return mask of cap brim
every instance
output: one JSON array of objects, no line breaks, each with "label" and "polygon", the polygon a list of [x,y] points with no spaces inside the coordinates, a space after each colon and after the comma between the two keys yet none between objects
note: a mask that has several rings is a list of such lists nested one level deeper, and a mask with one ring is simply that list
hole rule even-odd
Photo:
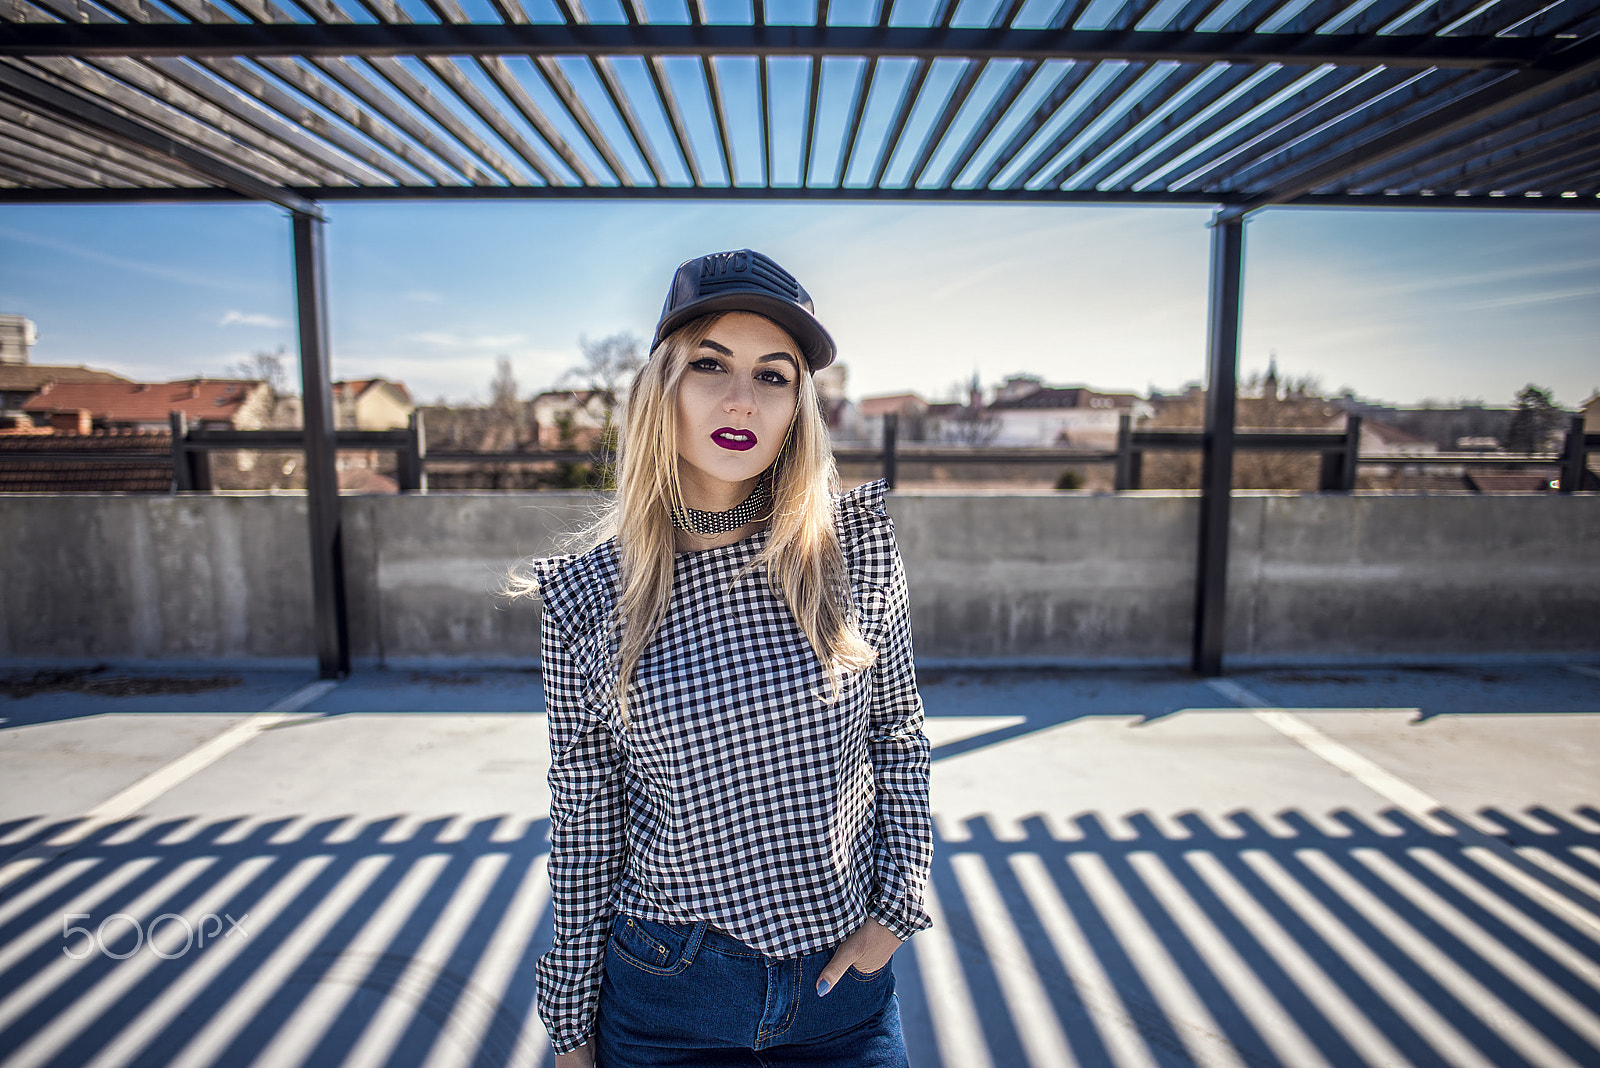
[{"label": "cap brim", "polygon": [[775,322],[794,338],[813,373],[833,363],[837,348],[831,336],[812,315],[794,303],[756,293],[734,292],[702,297],[679,308],[658,324],[655,340],[656,345],[668,335],[689,321],[706,315],[734,311],[746,311],[761,315]]}]

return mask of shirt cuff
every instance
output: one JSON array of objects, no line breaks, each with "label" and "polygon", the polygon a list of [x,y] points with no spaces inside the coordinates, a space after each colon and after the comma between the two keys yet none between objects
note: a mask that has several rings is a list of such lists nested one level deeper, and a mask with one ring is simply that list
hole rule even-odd
[{"label": "shirt cuff", "polygon": [[550,1036],[553,1051],[557,1054],[570,1053],[584,1044],[590,1038],[588,1034],[581,1035],[563,1035],[559,1037],[555,1035]]},{"label": "shirt cuff", "polygon": [[877,902],[869,906],[868,914],[903,942],[907,941],[916,933],[932,926],[932,920],[919,910],[892,908],[888,902]]}]

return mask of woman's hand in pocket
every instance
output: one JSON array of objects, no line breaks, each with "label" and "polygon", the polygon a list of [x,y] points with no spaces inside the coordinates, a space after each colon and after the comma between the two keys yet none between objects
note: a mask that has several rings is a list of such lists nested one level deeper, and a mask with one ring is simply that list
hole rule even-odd
[{"label": "woman's hand in pocket", "polygon": [[842,942],[821,973],[816,989],[819,996],[825,995],[845,974],[852,965],[858,972],[867,973],[876,972],[888,964],[901,942],[889,929],[873,919],[868,919]]}]

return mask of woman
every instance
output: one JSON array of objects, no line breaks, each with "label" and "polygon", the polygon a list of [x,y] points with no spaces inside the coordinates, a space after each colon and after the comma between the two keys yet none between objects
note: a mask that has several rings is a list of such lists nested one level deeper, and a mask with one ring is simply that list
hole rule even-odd
[{"label": "woman", "polygon": [[550,877],[556,916],[555,945],[538,963],[538,999],[560,1066],[757,1065],[891,1066],[906,1063],[890,960],[902,941],[930,924],[922,903],[931,851],[927,745],[913,670],[904,576],[879,482],[841,497],[812,373],[833,361],[835,347],[798,282],[764,254],[743,250],[690,260],[675,273],[650,357],[630,391],[615,497],[589,552],[534,561],[532,580],[543,600],[543,672],[552,752]]}]

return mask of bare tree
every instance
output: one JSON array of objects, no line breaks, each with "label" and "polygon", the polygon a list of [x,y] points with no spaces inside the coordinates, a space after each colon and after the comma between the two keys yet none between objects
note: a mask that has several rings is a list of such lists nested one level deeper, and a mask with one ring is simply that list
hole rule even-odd
[{"label": "bare tree", "polygon": [[644,343],[638,336],[628,332],[619,333],[593,340],[580,335],[579,344],[582,360],[565,374],[562,381],[568,385],[587,390],[597,396],[603,408],[607,427],[612,423],[612,415],[628,382],[645,361],[641,351]]},{"label": "bare tree", "polygon": [[983,401],[979,377],[975,373],[969,383],[957,383],[952,390],[956,400],[961,406],[947,422],[947,433],[950,441],[965,445],[984,446],[992,443],[1000,431],[1000,420],[989,412]]},{"label": "bare tree", "polygon": [[232,364],[228,369],[228,374],[242,379],[265,382],[269,386],[271,402],[275,404],[278,398],[285,390],[287,374],[284,366],[286,351],[281,345],[275,352],[257,352]]}]

